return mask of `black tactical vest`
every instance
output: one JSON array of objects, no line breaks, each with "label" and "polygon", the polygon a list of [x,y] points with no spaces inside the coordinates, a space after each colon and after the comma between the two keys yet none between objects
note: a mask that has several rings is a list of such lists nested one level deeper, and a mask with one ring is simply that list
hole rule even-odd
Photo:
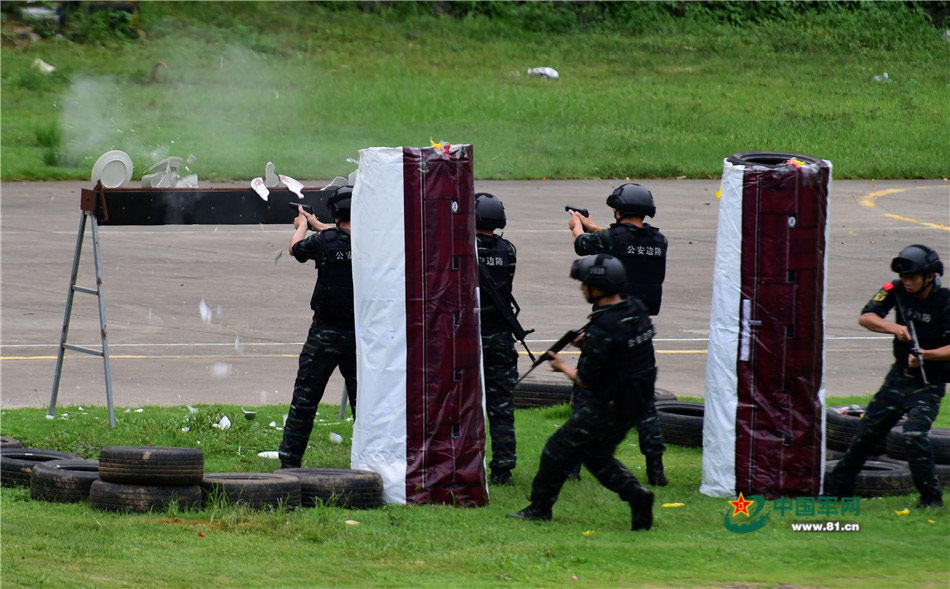
[{"label": "black tactical vest", "polygon": [[620,259],[626,269],[627,281],[624,294],[637,297],[646,305],[650,315],[657,315],[660,309],[662,296],[662,286],[665,276],[667,246],[665,237],[654,227],[647,225],[641,228],[627,223],[613,223],[609,229],[613,246],[611,254]]},{"label": "black tactical vest", "polygon": [[[501,297],[506,300],[511,297],[512,289],[511,275],[514,264],[511,254],[511,247],[508,241],[496,235],[490,237],[477,234],[477,251],[479,264],[484,268],[492,279]],[[496,309],[486,291],[488,286],[480,281],[481,328],[483,332],[510,328],[501,313]]]},{"label": "black tactical vest", "polygon": [[348,326],[352,328],[354,321],[353,283],[352,277],[351,246],[348,233],[345,239],[341,239],[342,235],[340,230],[331,228],[322,232],[319,237],[324,243],[326,254],[326,263],[322,266],[317,262],[318,276],[311,300],[311,307],[321,324]]},{"label": "black tactical vest", "polygon": [[649,402],[653,397],[656,372],[653,339],[654,329],[645,306],[638,299],[628,299],[593,314],[590,325],[599,327],[607,333],[611,342],[606,352],[607,356],[603,364],[606,370],[601,380],[601,390],[594,392],[601,401],[627,417],[636,417],[642,414]]}]

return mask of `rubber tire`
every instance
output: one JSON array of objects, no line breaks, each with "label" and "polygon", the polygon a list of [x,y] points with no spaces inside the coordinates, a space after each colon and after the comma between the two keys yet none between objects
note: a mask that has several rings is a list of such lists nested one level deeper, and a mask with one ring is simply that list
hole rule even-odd
[{"label": "rubber tire", "polygon": [[270,473],[232,472],[228,473],[214,473],[206,474],[201,483],[206,499],[212,498],[217,494],[223,494],[230,502],[243,504],[255,509],[260,509],[266,506],[278,507],[282,505],[291,508],[295,508],[301,506],[301,483],[297,477],[288,474]]},{"label": "rubber tire", "polygon": [[702,447],[703,441],[704,404],[699,402],[677,401],[670,402],[658,402],[656,406],[664,443],[690,447]]},{"label": "rubber tire", "polygon": [[[934,462],[941,465],[946,465],[950,464],[950,429],[946,428],[932,428],[929,434],[929,438]],[[903,433],[901,427],[895,427],[888,434],[886,441],[886,454],[892,458],[899,460],[908,460],[908,455],[907,450],[902,441]]]},{"label": "rubber tire", "polygon": [[[867,407],[859,405],[830,406],[826,408],[826,447],[836,450],[843,451],[847,450],[857,430],[860,419]],[[873,455],[882,455],[886,453],[886,440],[882,439],[873,450]],[[897,424],[903,423],[903,417]]]},{"label": "rubber tire", "polygon": [[75,502],[88,501],[92,484],[99,479],[98,470],[98,461],[90,460],[55,460],[37,464],[32,471],[30,489],[33,500],[42,500],[54,502]]},{"label": "rubber tire", "polygon": [[193,448],[138,446],[112,446],[101,449],[99,457],[99,477],[104,481],[115,483],[151,486],[187,486],[200,484],[204,475],[204,456],[200,450]]},{"label": "rubber tire", "polygon": [[0,449],[9,448],[19,448],[23,447],[21,441],[15,438],[10,437],[6,436],[0,436]]},{"label": "rubber tire", "polygon": [[40,449],[12,448],[3,448],[0,452],[0,485],[11,487],[29,487],[32,469],[36,464],[53,460],[61,460],[68,459],[77,460],[82,459],[77,455],[59,451]]},{"label": "rubber tire", "polygon": [[109,511],[145,513],[151,511],[166,511],[172,502],[177,501],[179,509],[200,509],[202,505],[202,490],[198,485],[178,486],[154,486],[114,483],[101,480],[97,480],[90,486],[90,506],[94,509]]},{"label": "rubber tire", "polygon": [[[519,384],[514,391],[514,408],[530,408],[554,406],[571,402],[573,386],[570,382],[541,381],[526,381]],[[675,401],[677,396],[665,389],[655,389],[655,402]]]},{"label": "rubber tire", "polygon": [[[941,487],[944,488],[950,488],[950,465],[946,464],[935,464],[936,476]],[[890,462],[900,464],[909,469],[908,463],[905,461],[889,457],[888,455],[877,459],[883,462]]]},{"label": "rubber tire", "polygon": [[382,477],[374,471],[332,468],[289,468],[274,471],[279,474],[287,474],[297,477],[301,484],[301,504],[310,507],[320,504],[346,508],[369,509],[381,507],[385,504],[383,491],[384,489]]},{"label": "rubber tire", "polygon": [[[872,461],[868,460],[856,478],[855,489],[855,495],[859,497],[875,497],[911,494],[915,489],[909,469],[904,465],[893,462]],[[839,461],[828,461],[825,466],[826,472],[830,473]]]},{"label": "rubber tire", "polygon": [[513,392],[513,402],[515,408],[530,408],[545,407],[569,403],[571,399],[573,385],[566,381],[523,381],[516,386]]}]

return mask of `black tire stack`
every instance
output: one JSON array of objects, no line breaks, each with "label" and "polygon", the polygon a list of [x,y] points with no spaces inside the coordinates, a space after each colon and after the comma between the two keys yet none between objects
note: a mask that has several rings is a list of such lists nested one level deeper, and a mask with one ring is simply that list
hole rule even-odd
[{"label": "black tire stack", "polygon": [[[914,490],[914,486],[910,472],[905,465],[893,462],[868,460],[863,466],[856,479],[854,492],[857,497],[875,497],[911,494]],[[826,473],[831,472],[837,464],[837,460],[826,461]]]},{"label": "black tire stack", "polygon": [[290,468],[277,470],[276,473],[291,475],[299,479],[301,490],[301,500],[303,505],[309,507],[319,504],[338,507],[361,509],[369,509],[381,507],[385,504],[383,492],[384,488],[382,477],[374,471],[333,468]]},{"label": "black tire stack", "polygon": [[180,509],[201,508],[202,502],[201,481],[204,475],[204,457],[201,451],[193,448],[159,447],[114,446],[102,448],[99,458],[99,479],[90,486],[90,505],[95,509],[113,511],[147,512],[153,510],[165,511],[175,501]]},{"label": "black tire stack", "polygon": [[[533,381],[527,380],[518,384],[513,391],[514,408],[533,408],[554,406],[571,402],[573,386],[570,382],[563,380],[554,381],[548,380],[541,380]],[[663,389],[655,389],[655,402],[676,401],[676,396],[672,393]]]},{"label": "black tire stack", "polygon": [[[929,434],[929,440],[936,469],[936,474],[942,488],[950,488],[950,428],[932,428]],[[904,444],[902,428],[896,427],[889,432],[886,441],[886,453],[889,458],[906,465],[906,461],[909,457],[908,450]]]},{"label": "black tire stack", "polygon": [[207,501],[211,502],[220,499],[226,503],[239,503],[255,509],[261,509],[268,506],[276,508],[280,507],[295,508],[301,506],[301,483],[296,477],[286,474],[275,473],[230,472],[226,473],[208,473],[201,482],[201,488]]},{"label": "black tire stack", "polygon": [[0,485],[11,487],[17,486],[30,488],[32,472],[37,465],[46,462],[58,460],[80,460],[79,456],[69,453],[51,450],[16,447],[0,448]]},{"label": "black tire stack", "polygon": [[702,447],[703,439],[704,404],[699,402],[679,401],[657,401],[656,406],[664,443],[690,447]]}]

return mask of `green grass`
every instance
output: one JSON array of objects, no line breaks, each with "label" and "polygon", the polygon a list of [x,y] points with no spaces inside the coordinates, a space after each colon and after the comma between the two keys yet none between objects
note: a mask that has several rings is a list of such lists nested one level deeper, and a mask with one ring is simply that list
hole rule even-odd
[{"label": "green grass", "polygon": [[[723,158],[739,150],[785,150],[823,157],[835,163],[835,177],[944,177],[950,144],[947,122],[947,70],[950,46],[913,12],[895,3],[853,14],[832,10],[782,16],[783,20],[733,23],[707,19],[698,8],[678,19],[634,5],[644,16],[613,27],[569,27],[551,6],[538,5],[539,31],[473,13],[464,18],[383,14],[303,3],[174,4],[142,3],[142,24],[148,39],[91,45],[53,37],[26,47],[3,46],[0,176],[3,180],[86,178],[97,156],[114,147],[132,154],[137,180],[148,165],[165,155],[198,156],[192,168],[202,179],[248,179],[261,174],[266,161],[275,161],[280,172],[303,178],[327,178],[350,171],[358,149],[375,145],[427,145],[430,139],[474,144],[477,178],[718,177]],[[33,129],[58,121],[63,133],[61,154],[37,143]],[[551,65],[562,73],[559,82],[526,77],[525,67]],[[49,77],[29,67],[38,56],[58,67]],[[873,80],[887,70],[890,82]]]},{"label": "green grass", "polygon": [[[565,407],[517,411],[519,459],[514,488],[492,488],[490,505],[470,510],[440,506],[392,506],[366,511],[322,507],[283,511],[252,512],[239,507],[215,505],[198,512],[115,514],[92,510],[86,504],[64,505],[30,500],[27,489],[1,489],[3,586],[382,586],[537,586],[711,586],[946,587],[950,572],[946,557],[946,539],[950,531],[945,510],[915,510],[916,495],[861,500],[859,515],[839,519],[862,524],[859,533],[792,533],[790,522],[819,522],[825,518],[773,514],[767,527],[751,534],[735,534],[724,529],[727,500],[699,495],[701,449],[670,446],[665,457],[671,485],[657,489],[656,524],[652,531],[631,533],[627,507],[585,472],[582,481],[565,485],[551,523],[527,523],[503,517],[524,506],[544,440],[569,415]],[[103,445],[176,445],[202,448],[208,472],[274,470],[277,463],[256,457],[257,451],[275,449],[282,434],[267,423],[281,422],[286,406],[258,407],[255,421],[244,421],[237,406],[201,406],[194,414],[185,407],[144,407],[141,413],[119,409],[116,429],[109,428],[104,407],[66,407],[57,419],[47,420],[42,409],[3,410],[2,434],[17,437],[30,446],[71,451],[93,459]],[[348,467],[351,422],[336,423],[337,407],[323,406],[304,461],[307,466]],[[618,457],[641,476],[643,463],[634,434],[619,447]],[[234,425],[227,431],[210,427],[222,415],[229,415]],[[867,397],[835,399],[834,404],[867,403]],[[345,436],[343,445],[328,443],[330,430]],[[950,426],[950,415],[939,415],[937,426]],[[344,520],[359,520],[359,526],[345,526]],[[662,502],[686,504],[663,509]],[[910,506],[909,516],[894,513]]]}]

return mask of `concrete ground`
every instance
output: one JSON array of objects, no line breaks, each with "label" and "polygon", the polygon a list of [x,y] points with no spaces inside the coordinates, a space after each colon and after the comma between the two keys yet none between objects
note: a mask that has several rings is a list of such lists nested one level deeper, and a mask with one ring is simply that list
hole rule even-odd
[{"label": "concrete ground", "polygon": [[[309,300],[315,277],[313,266],[299,264],[286,253],[292,226],[216,226],[101,227],[103,274],[115,403],[119,407],[192,403],[289,404],[296,367],[296,358],[310,322]],[[828,287],[826,293],[826,384],[829,396],[869,394],[876,390],[891,361],[889,338],[863,330],[857,323],[858,312],[882,283],[893,278],[888,264],[902,247],[917,242],[932,245],[950,263],[950,184],[945,180],[834,180],[831,193]],[[2,183],[0,198],[0,408],[48,407],[79,220],[79,192],[88,182]],[[568,273],[573,254],[564,204],[590,208],[594,221],[606,226],[610,217],[604,201],[618,181],[477,181],[475,190],[495,193],[505,202],[509,223],[504,234],[518,246],[519,260],[515,288],[524,326],[535,329],[528,342],[534,352],[541,352],[567,329],[583,325],[588,308]],[[703,397],[718,204],[718,180],[644,180],[653,193],[659,210],[654,222],[671,240],[662,312],[657,319],[658,385],[680,396]],[[67,352],[57,407],[77,404],[106,405],[102,358]],[[91,347],[99,343],[96,300],[77,293],[68,342]],[[94,286],[92,243],[87,235],[80,270],[79,285]],[[324,401],[339,403],[342,379],[334,375]],[[210,324],[203,323],[199,309],[202,299],[214,315]],[[537,378],[564,378],[538,368]],[[527,357],[522,353],[521,372],[528,367]]]}]

